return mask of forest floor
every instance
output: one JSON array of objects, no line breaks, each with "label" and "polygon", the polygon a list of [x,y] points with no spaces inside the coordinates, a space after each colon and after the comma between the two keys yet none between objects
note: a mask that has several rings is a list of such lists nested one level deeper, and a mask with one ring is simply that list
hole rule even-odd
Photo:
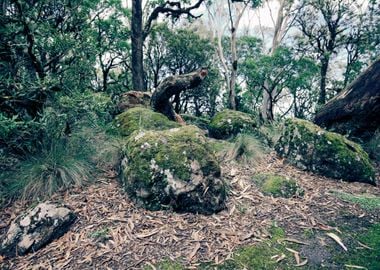
[{"label": "forest floor", "polygon": [[[236,256],[241,248],[266,244],[270,253],[261,254],[265,257],[263,263],[270,262],[271,267],[257,269],[319,269],[323,267],[327,269],[376,269],[369,266],[348,263],[337,257],[358,250],[376,252],[380,247],[372,247],[355,239],[356,233],[366,232],[371,225],[380,223],[380,208],[367,208],[362,205],[345,200],[339,194],[361,195],[365,193],[380,199],[380,188],[365,184],[341,182],[299,170],[277,158],[274,153],[269,153],[261,164],[252,166],[229,162],[222,164],[223,176],[230,185],[230,193],[226,210],[210,216],[191,214],[180,214],[169,211],[148,211],[137,207],[128,198],[119,185],[116,172],[112,171],[105,172],[92,184],[86,187],[73,189],[56,195],[50,200],[63,202],[77,213],[78,219],[68,233],[36,252],[10,259],[0,258],[0,269],[181,269],[179,264],[189,269],[235,269],[237,265],[227,268],[225,261],[240,260],[241,269],[254,269],[251,263],[246,264]],[[295,179],[305,192],[302,198],[275,198],[263,195],[253,182],[251,177],[258,173],[273,173]],[[11,207],[0,210],[0,233],[4,233],[11,220],[29,206],[26,202],[17,202]],[[284,233],[279,237],[274,235],[279,229]],[[161,264],[175,260],[175,264]]]}]

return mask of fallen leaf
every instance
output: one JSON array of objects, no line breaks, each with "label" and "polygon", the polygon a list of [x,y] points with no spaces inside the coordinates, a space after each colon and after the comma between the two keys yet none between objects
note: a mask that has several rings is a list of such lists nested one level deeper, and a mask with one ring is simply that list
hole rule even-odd
[{"label": "fallen leaf", "polygon": [[345,246],[340,238],[340,237],[333,233],[326,233],[327,237],[328,236],[334,240],[346,251],[348,251],[347,247]]},{"label": "fallen leaf", "polygon": [[189,255],[188,257],[188,261],[192,261],[190,260],[195,256],[197,252],[200,248],[201,246],[199,242],[197,242],[194,246],[193,250],[192,251]]},{"label": "fallen leaf", "polygon": [[349,268],[358,269],[368,269],[368,268],[361,266],[355,265],[351,265],[345,264],[345,267]]},{"label": "fallen leaf", "polygon": [[308,261],[306,258],[304,261],[294,266],[299,267],[306,265],[308,262]]}]

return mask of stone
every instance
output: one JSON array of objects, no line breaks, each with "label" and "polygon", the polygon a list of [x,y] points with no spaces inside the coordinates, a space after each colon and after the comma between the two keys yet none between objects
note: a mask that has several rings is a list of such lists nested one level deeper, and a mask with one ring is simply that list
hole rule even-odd
[{"label": "stone", "polygon": [[120,100],[117,105],[118,112],[121,113],[135,107],[141,107],[150,108],[150,105],[151,93],[147,92],[137,91],[130,91],[121,95]]},{"label": "stone", "polygon": [[24,255],[29,252],[36,251],[56,239],[60,237],[69,230],[70,227],[76,219],[74,212],[65,206],[50,202],[45,202],[39,204],[34,208],[19,216],[12,222],[0,246],[0,254],[9,257],[20,255]]},{"label": "stone", "polygon": [[168,119],[166,116],[160,113],[154,112],[150,109],[139,107],[134,108],[130,109],[123,113],[115,117],[114,124],[119,131],[122,136],[128,136],[135,131],[150,130],[161,130],[179,127],[180,125],[177,123]]},{"label": "stone", "polygon": [[255,130],[258,125],[256,119],[252,115],[245,113],[237,111],[231,110],[225,110],[216,114],[211,120],[209,127],[209,135],[214,138],[219,139],[227,139],[237,135],[237,134],[245,132],[249,133]]},{"label": "stone", "polygon": [[171,209],[180,212],[188,212],[206,214],[212,214],[225,208],[226,187],[224,182],[221,178],[221,169],[209,145],[207,138],[203,135],[203,131],[194,126],[184,126],[184,127],[160,131],[151,131],[135,132],[128,138],[123,151],[123,158],[121,164],[121,181],[124,188],[132,199],[145,208],[150,210]]},{"label": "stone", "polygon": [[327,131],[308,121],[299,119],[287,119],[281,136],[275,147],[276,151],[281,157],[285,157],[289,162],[299,168],[312,171],[325,176],[351,182],[362,182],[375,185],[375,170],[371,163],[367,153],[362,148],[360,145],[351,141],[339,134]]}]

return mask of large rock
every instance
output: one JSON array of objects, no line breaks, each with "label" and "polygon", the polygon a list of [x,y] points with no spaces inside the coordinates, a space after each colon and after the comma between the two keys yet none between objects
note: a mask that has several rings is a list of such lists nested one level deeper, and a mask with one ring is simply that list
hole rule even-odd
[{"label": "large rock", "polygon": [[120,100],[117,105],[117,108],[119,112],[120,113],[136,107],[141,107],[150,108],[150,105],[151,93],[147,92],[135,91],[131,91],[124,93],[120,98]]},{"label": "large rock", "polygon": [[231,110],[225,110],[216,114],[211,120],[209,127],[209,133],[211,137],[218,139],[227,139],[240,133],[245,132],[252,132],[257,125],[257,121],[250,115],[242,112]]},{"label": "large rock", "polygon": [[149,210],[170,209],[181,212],[189,212],[209,214],[223,210],[226,197],[225,183],[220,179],[221,171],[212,150],[208,146],[207,138],[203,135],[201,130],[194,126],[186,126],[164,131],[153,131],[135,132],[129,138],[123,151],[124,157],[121,164],[121,181],[127,193],[141,205]]},{"label": "large rock", "polygon": [[357,144],[336,133],[326,131],[306,120],[294,119],[289,119],[285,122],[285,126],[281,137],[274,148],[281,157],[286,157],[289,162],[302,169],[306,169],[320,174],[326,176],[352,182],[354,181],[375,184],[375,170],[371,164],[367,153]]},{"label": "large rock", "polygon": [[35,251],[39,249],[55,239],[58,238],[68,231],[71,224],[75,221],[76,217],[72,211],[66,207],[53,203],[47,202],[45,203],[41,203],[32,209],[16,218],[12,223],[0,246],[0,253],[6,256],[10,257],[18,255],[23,255],[31,251]]},{"label": "large rock", "polygon": [[154,112],[150,109],[139,107],[135,107],[115,117],[115,124],[118,129],[123,136],[129,136],[132,132],[136,131],[145,130],[160,130],[173,128],[181,126],[175,122],[170,120],[164,115],[160,113]]}]

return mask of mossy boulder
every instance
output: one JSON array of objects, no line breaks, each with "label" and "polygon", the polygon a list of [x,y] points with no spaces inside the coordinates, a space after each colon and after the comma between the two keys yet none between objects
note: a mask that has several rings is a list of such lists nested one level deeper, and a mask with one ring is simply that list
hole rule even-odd
[{"label": "mossy boulder", "polygon": [[123,150],[123,157],[121,165],[121,181],[127,193],[141,205],[149,210],[170,209],[180,212],[190,212],[206,214],[210,214],[223,210],[226,197],[226,188],[224,182],[220,179],[221,170],[212,151],[209,147],[207,139],[199,128],[191,125],[163,131],[152,131],[134,132],[128,139]]},{"label": "mossy boulder", "polygon": [[199,117],[191,115],[185,114],[181,114],[181,116],[186,123],[192,125],[194,125],[200,128],[200,129],[207,130],[210,122],[211,121],[207,118],[203,117]]},{"label": "mossy boulder", "polygon": [[120,99],[117,105],[118,112],[121,113],[135,107],[141,107],[150,108],[150,105],[151,93],[147,92],[137,91],[130,91],[121,95]]},{"label": "mossy boulder", "polygon": [[180,125],[177,123],[168,119],[164,114],[158,113],[146,108],[139,107],[135,107],[130,109],[123,113],[117,116],[114,121],[114,124],[118,129],[121,135],[128,136],[135,131],[146,130],[162,130],[179,127]]},{"label": "mossy boulder", "polygon": [[331,178],[341,179],[345,181],[354,182],[354,181],[375,184],[375,171],[370,161],[367,153],[357,144],[336,133],[326,131],[308,121],[299,119],[288,119],[285,123],[282,135],[274,148],[281,157],[285,157],[290,163],[300,168],[312,171]]},{"label": "mossy boulder", "polygon": [[241,112],[232,110],[225,110],[216,114],[211,120],[209,127],[209,133],[211,137],[218,139],[227,139],[240,133],[245,132],[252,132],[257,126],[257,122],[255,118],[251,115],[246,113]]},{"label": "mossy boulder", "polygon": [[279,175],[269,174],[259,174],[254,176],[253,180],[258,186],[262,193],[266,195],[270,195],[274,197],[282,197],[286,198],[297,197],[301,197],[304,195],[304,191],[297,183],[294,179],[289,179],[285,177]]}]

